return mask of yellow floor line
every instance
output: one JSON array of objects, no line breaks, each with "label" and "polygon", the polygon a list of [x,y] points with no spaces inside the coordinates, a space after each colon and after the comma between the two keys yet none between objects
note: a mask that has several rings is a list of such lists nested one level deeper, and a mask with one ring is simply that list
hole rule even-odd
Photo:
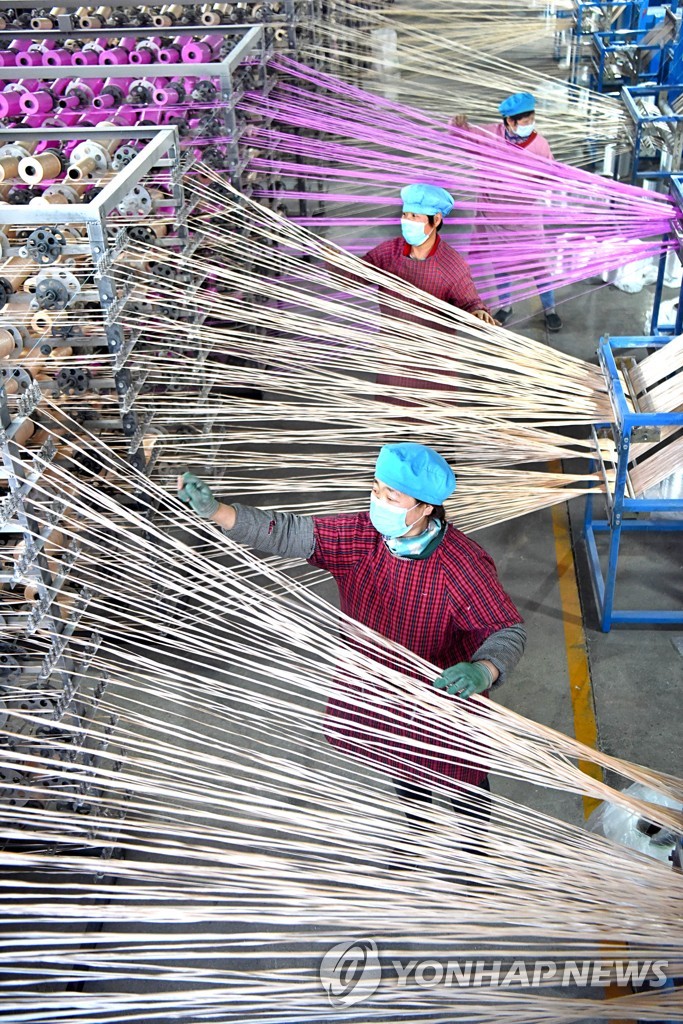
[{"label": "yellow floor line", "polygon": [[[597,749],[597,726],[594,707],[592,685],[588,660],[585,634],[572,548],[567,508],[565,504],[553,506],[551,511],[556,555],[570,690],[572,703],[575,735],[578,741]],[[592,777],[602,780],[602,769],[591,762],[579,761],[581,770]],[[601,802],[591,797],[583,797],[584,814],[586,819]]]},{"label": "yellow floor line", "polygon": [[[598,737],[591,677],[571,539],[568,509],[566,504],[552,506],[551,510],[563,622],[569,681],[576,738],[585,744],[596,749]],[[603,780],[602,769],[593,763],[579,760],[581,771],[597,779]],[[603,952],[608,958],[627,953],[627,947],[612,943],[604,945]],[[601,802],[594,798],[583,796],[584,818],[588,817]],[[633,990],[611,985],[606,988],[605,999],[616,998]],[[551,463],[550,467],[552,472],[562,472],[560,463]],[[635,1024],[635,1021],[620,1021],[619,1024]]]}]

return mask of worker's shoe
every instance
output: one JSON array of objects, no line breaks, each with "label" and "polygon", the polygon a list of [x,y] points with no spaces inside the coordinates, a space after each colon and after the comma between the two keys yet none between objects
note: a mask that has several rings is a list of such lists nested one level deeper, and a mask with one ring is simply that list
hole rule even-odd
[{"label": "worker's shoe", "polygon": [[545,321],[547,330],[552,333],[559,332],[562,328],[563,325],[560,317],[554,310],[545,313]]},{"label": "worker's shoe", "polygon": [[502,326],[508,321],[512,314],[512,307],[499,309],[494,315],[494,319]]}]

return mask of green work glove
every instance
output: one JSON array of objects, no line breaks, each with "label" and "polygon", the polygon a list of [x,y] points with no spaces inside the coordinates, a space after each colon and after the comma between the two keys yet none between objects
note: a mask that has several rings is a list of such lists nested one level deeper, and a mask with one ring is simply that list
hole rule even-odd
[{"label": "green work glove", "polygon": [[210,519],[219,508],[219,503],[206,483],[192,473],[186,472],[179,479],[179,484],[182,483],[182,487],[178,493],[180,500],[190,505],[197,515],[204,519]]},{"label": "green work glove", "polygon": [[481,662],[462,662],[445,669],[439,677],[432,682],[437,689],[445,689],[448,694],[457,695],[462,698],[467,698],[476,693],[481,693],[490,688],[493,680],[490,671]]}]

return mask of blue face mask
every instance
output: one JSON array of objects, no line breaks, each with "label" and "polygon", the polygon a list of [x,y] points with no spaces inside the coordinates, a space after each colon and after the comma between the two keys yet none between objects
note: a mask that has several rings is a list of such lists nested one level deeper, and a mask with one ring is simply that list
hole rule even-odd
[{"label": "blue face mask", "polygon": [[370,500],[370,520],[375,529],[386,538],[396,538],[401,537],[411,528],[406,521],[406,513],[417,507],[417,503],[409,509],[393,507],[389,504],[377,498],[372,494]]},{"label": "blue face mask", "polygon": [[424,231],[425,225],[420,222],[401,219],[401,229],[404,240],[411,246],[417,246],[423,243],[427,240],[427,236]]}]

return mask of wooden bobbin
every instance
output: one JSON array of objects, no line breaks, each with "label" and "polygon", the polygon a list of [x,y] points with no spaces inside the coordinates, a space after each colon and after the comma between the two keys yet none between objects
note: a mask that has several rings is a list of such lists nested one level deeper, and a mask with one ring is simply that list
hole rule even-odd
[{"label": "wooden bobbin", "polygon": [[7,278],[15,292],[21,289],[26,290],[24,286],[27,281],[35,274],[36,264],[30,260],[17,257],[14,257],[7,260],[0,269],[0,276]]},{"label": "wooden bobbin", "polygon": [[60,551],[64,549],[68,542],[66,541],[63,533],[59,530],[54,530],[54,528],[45,542],[44,546],[45,554],[56,558]]},{"label": "wooden bobbin", "polygon": [[7,330],[3,328],[0,328],[0,359],[8,358],[14,351],[15,347],[15,340],[12,334]]},{"label": "wooden bobbin", "polygon": [[39,310],[32,318],[30,322],[30,326],[33,331],[41,335],[51,329],[55,319],[56,318],[45,310]]},{"label": "wooden bobbin", "polygon": [[38,183],[46,179],[54,179],[60,175],[63,167],[61,158],[55,150],[47,150],[41,153],[24,158],[19,162],[18,171],[22,180],[30,184]]},{"label": "wooden bobbin", "polygon": [[27,419],[16,429],[13,440],[20,445],[25,445],[26,443],[33,434],[35,430],[35,425],[32,420]]},{"label": "wooden bobbin", "polygon": [[16,179],[18,176],[19,156],[6,156],[0,157],[0,182]]},{"label": "wooden bobbin", "polygon": [[91,157],[86,157],[74,162],[69,165],[66,176],[71,181],[81,181],[89,178],[98,168],[97,161]]}]

